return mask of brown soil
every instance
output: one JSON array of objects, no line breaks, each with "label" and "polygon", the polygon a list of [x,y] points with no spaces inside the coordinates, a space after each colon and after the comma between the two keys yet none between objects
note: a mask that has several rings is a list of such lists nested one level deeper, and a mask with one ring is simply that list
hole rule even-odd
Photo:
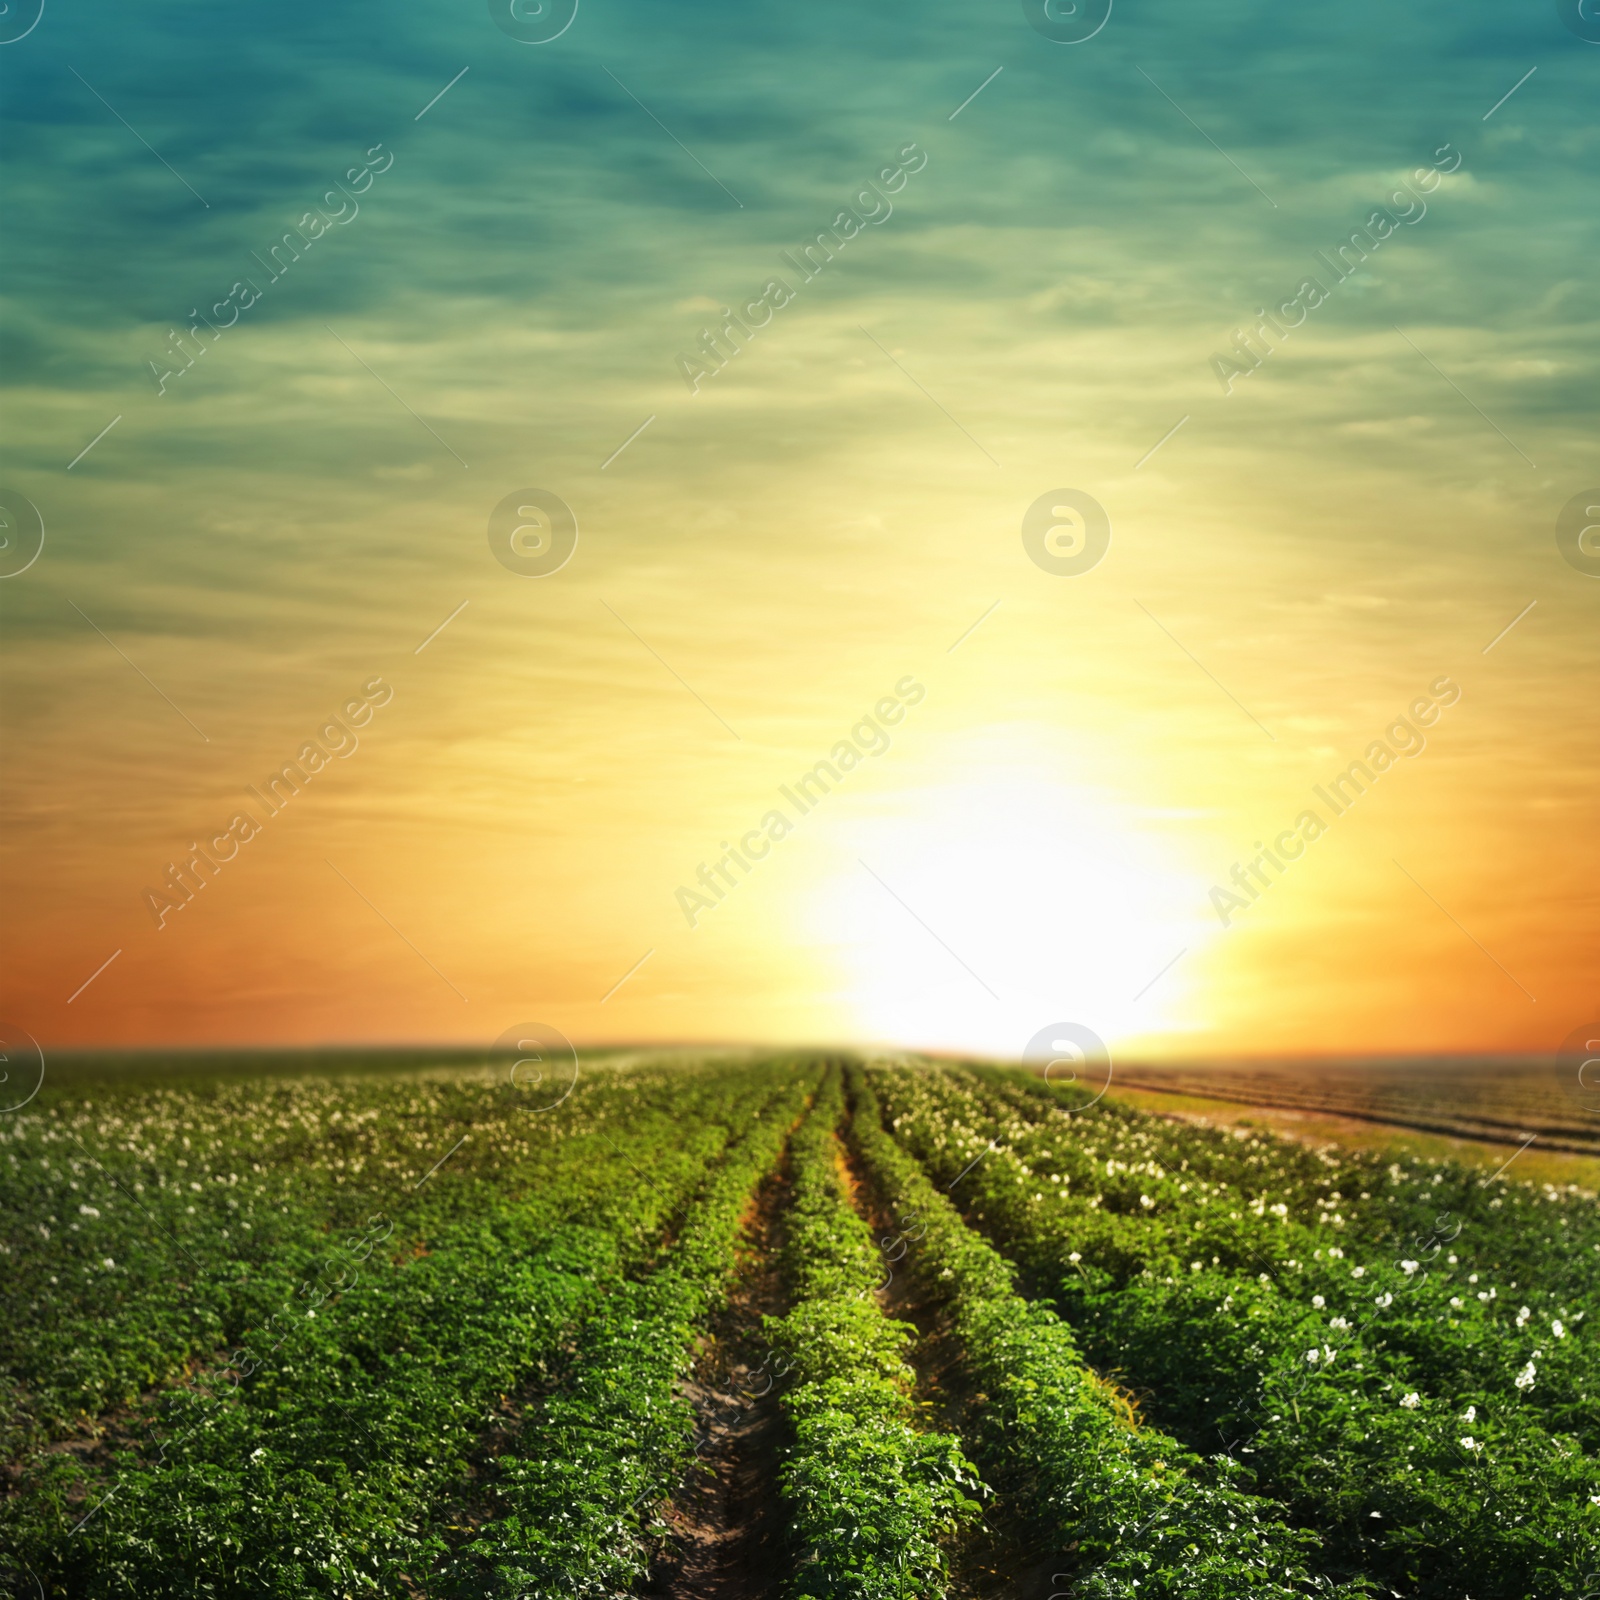
[{"label": "brown soil", "polygon": [[1334,1144],[1354,1150],[1376,1149],[1401,1160],[1412,1155],[1429,1160],[1452,1159],[1534,1183],[1575,1184],[1590,1190],[1600,1189],[1600,1157],[1563,1154],[1541,1139],[1510,1156],[1505,1145],[1416,1129],[1391,1122],[1364,1121],[1332,1110],[1310,1110],[1228,1100],[1170,1087],[1138,1087],[1118,1081],[1109,1097],[1172,1120],[1224,1126],[1264,1127],[1280,1135],[1314,1145]]},{"label": "brown soil", "polygon": [[[915,1395],[929,1429],[954,1433],[962,1439],[970,1456],[987,1398],[980,1390],[949,1322],[948,1311],[937,1289],[917,1272],[916,1218],[894,1215],[886,1206],[854,1149],[846,1147],[843,1155],[853,1201],[873,1231],[892,1277],[879,1298],[886,1315],[913,1325],[918,1335],[907,1355],[916,1375]],[[1003,1497],[984,1499],[980,1519],[951,1553],[951,1595],[954,1600],[1049,1600],[1069,1578],[1072,1561],[1068,1553],[1042,1551],[1017,1523]]]},{"label": "brown soil", "polygon": [[[986,1400],[973,1379],[939,1293],[917,1272],[918,1227],[915,1217],[896,1215],[885,1203],[853,1148],[844,1146],[841,1156],[852,1200],[875,1234],[889,1279],[879,1298],[886,1316],[911,1324],[918,1334],[907,1354],[916,1376],[914,1393],[928,1429],[958,1434],[970,1446]],[[1042,1574],[1032,1569],[1040,1565],[1007,1526],[1004,1505],[986,1499],[980,1520],[951,1553],[951,1595],[960,1600],[1043,1600],[1051,1593],[1047,1559]]]},{"label": "brown soil", "polygon": [[[161,1403],[167,1396],[202,1387],[216,1374],[212,1393],[215,1406],[227,1405],[231,1399],[231,1381],[225,1374],[230,1345],[206,1354],[192,1356],[162,1382],[141,1392],[135,1401],[116,1404],[98,1415],[81,1414],[65,1436],[30,1445],[11,1461],[0,1465],[0,1498],[8,1498],[19,1491],[29,1467],[46,1458],[63,1455],[73,1457],[93,1475],[75,1479],[69,1486],[63,1503],[73,1512],[95,1496],[101,1483],[116,1470],[118,1455],[133,1451],[144,1465],[160,1458],[163,1421]],[[22,1392],[17,1412],[22,1413],[28,1397]]]},{"label": "brown soil", "polygon": [[634,1593],[660,1600],[762,1600],[778,1591],[786,1571],[783,1512],[777,1486],[785,1429],[770,1352],[762,1337],[762,1315],[783,1313],[785,1308],[778,1266],[782,1214],[787,1205],[789,1178],[781,1171],[764,1182],[746,1223],[739,1276],[728,1306],[714,1322],[683,1391],[696,1408],[699,1467],[693,1468],[664,1514],[670,1535],[648,1578]]}]

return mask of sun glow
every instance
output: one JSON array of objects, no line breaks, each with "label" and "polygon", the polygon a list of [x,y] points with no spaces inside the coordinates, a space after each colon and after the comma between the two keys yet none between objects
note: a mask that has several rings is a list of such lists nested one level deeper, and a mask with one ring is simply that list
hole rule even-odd
[{"label": "sun glow", "polygon": [[840,997],[861,1036],[1018,1057],[1037,1031],[1060,1020],[1086,1025],[1110,1045],[1195,1026],[1188,1000],[1200,951],[1218,931],[1205,917],[1205,883],[1198,872],[1184,866],[1154,817],[1147,832],[1129,826],[1138,813],[1068,777],[1064,763],[1032,729],[1025,749],[1016,729],[995,729],[965,749],[939,752],[936,770],[969,773],[967,780],[884,795],[874,815],[857,818],[837,852],[848,864],[812,894],[811,927],[833,944],[842,976]]}]

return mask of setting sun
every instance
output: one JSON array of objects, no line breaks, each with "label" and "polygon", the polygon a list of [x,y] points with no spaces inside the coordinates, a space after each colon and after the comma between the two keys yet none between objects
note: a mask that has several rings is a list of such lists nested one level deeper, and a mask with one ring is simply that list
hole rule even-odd
[{"label": "setting sun", "polygon": [[1596,450],[1600,0],[1349,5],[541,0],[260,6],[4,0],[0,5],[0,397],[0,1467],[0,1592],[40,1600],[1149,1600],[1600,1600],[1599,746],[1600,458]]},{"label": "setting sun", "polygon": [[1219,932],[1201,919],[1205,885],[1162,833],[1140,831],[1135,811],[1074,781],[1068,742],[1037,726],[1000,724],[925,753],[926,764],[953,775],[940,785],[900,790],[838,831],[834,854],[850,860],[806,894],[806,923],[819,938],[830,940],[855,1030],[866,1038],[1015,1056],[1040,1028],[1061,1018],[1077,1018],[1111,1043],[1184,1028],[1194,989],[1184,969]]}]

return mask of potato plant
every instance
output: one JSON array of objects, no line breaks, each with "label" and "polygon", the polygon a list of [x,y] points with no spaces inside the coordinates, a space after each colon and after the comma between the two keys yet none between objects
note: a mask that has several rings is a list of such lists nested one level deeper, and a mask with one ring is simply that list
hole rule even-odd
[{"label": "potato plant", "polygon": [[1368,1573],[1420,1595],[1558,1596],[1600,1564],[1600,1464],[1593,1453],[1600,1370],[1588,1332],[1598,1271],[1583,1272],[1600,1239],[1591,1196],[1527,1188],[1449,1165],[1352,1160],[1270,1138],[1186,1126],[994,1074],[946,1074],[879,1072],[897,1137],[955,1191],[966,1214],[1014,1256],[1030,1284],[1059,1303],[1095,1362],[1120,1372],[1147,1398],[1150,1414],[1196,1449],[1235,1460],[1300,1523],[1319,1529],[1335,1574]]},{"label": "potato plant", "polygon": [[982,1454],[1034,1533],[1058,1547],[1074,1579],[1074,1593],[1097,1600],[1284,1600],[1313,1594],[1355,1596],[1370,1592],[1362,1582],[1337,1586],[1306,1569],[1315,1540],[1285,1525],[1279,1506],[1245,1491],[1231,1462],[1206,1460],[1156,1429],[1141,1428],[1110,1387],[1085,1363],[1070,1329],[1050,1309],[1017,1293],[1013,1266],[963,1221],[956,1207],[900,1144],[885,1135],[871,1077],[853,1074],[855,1105],[852,1133],[877,1181],[900,1214],[914,1221],[910,1265],[944,1294],[987,1407],[980,1435]]},{"label": "potato plant", "polygon": [[[1588,1593],[1600,1571],[1600,1224],[1593,1195],[1445,1162],[1399,1161],[1156,1117],[1006,1070],[801,1055],[601,1058],[554,1091],[466,1061],[75,1073],[0,1121],[0,1580],[38,1600],[516,1600],[671,1593],[676,1571],[729,1593],[728,1552],[760,1521],[768,1591],[811,1600],[935,1600],[1050,1568],[1058,1600],[1550,1600]],[[740,1314],[770,1378],[765,1446],[734,1428],[702,1459],[719,1342]],[[918,1286],[917,1324],[889,1315],[891,1273]],[[764,1322],[732,1291],[748,1271],[777,1299]]]},{"label": "potato plant", "polygon": [[942,1540],[974,1516],[982,1486],[955,1436],[920,1430],[912,1390],[914,1375],[906,1357],[915,1329],[886,1317],[875,1297],[883,1283],[882,1256],[848,1196],[836,1130],[844,1109],[838,1068],[831,1069],[818,1104],[792,1141],[793,1200],[788,1212],[784,1264],[795,1305],[784,1317],[769,1319],[768,1333],[790,1379],[782,1398],[795,1435],[782,1476],[798,1563],[794,1594],[826,1600],[935,1600],[945,1592]]}]

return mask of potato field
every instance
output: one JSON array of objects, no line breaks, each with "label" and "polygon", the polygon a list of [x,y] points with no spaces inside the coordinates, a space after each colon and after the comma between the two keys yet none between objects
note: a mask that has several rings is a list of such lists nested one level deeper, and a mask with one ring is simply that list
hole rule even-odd
[{"label": "potato field", "polygon": [[0,1121],[1,1427],[0,1573],[15,1596],[104,1600],[678,1596],[1228,1600],[1396,1596],[1451,1600],[1576,1600],[1600,1593],[1600,1222],[1593,1194],[1470,1167],[1330,1149],[1164,1118],[1002,1068],[862,1056],[602,1056],[553,1093],[491,1065],[88,1076],[52,1084]]}]

